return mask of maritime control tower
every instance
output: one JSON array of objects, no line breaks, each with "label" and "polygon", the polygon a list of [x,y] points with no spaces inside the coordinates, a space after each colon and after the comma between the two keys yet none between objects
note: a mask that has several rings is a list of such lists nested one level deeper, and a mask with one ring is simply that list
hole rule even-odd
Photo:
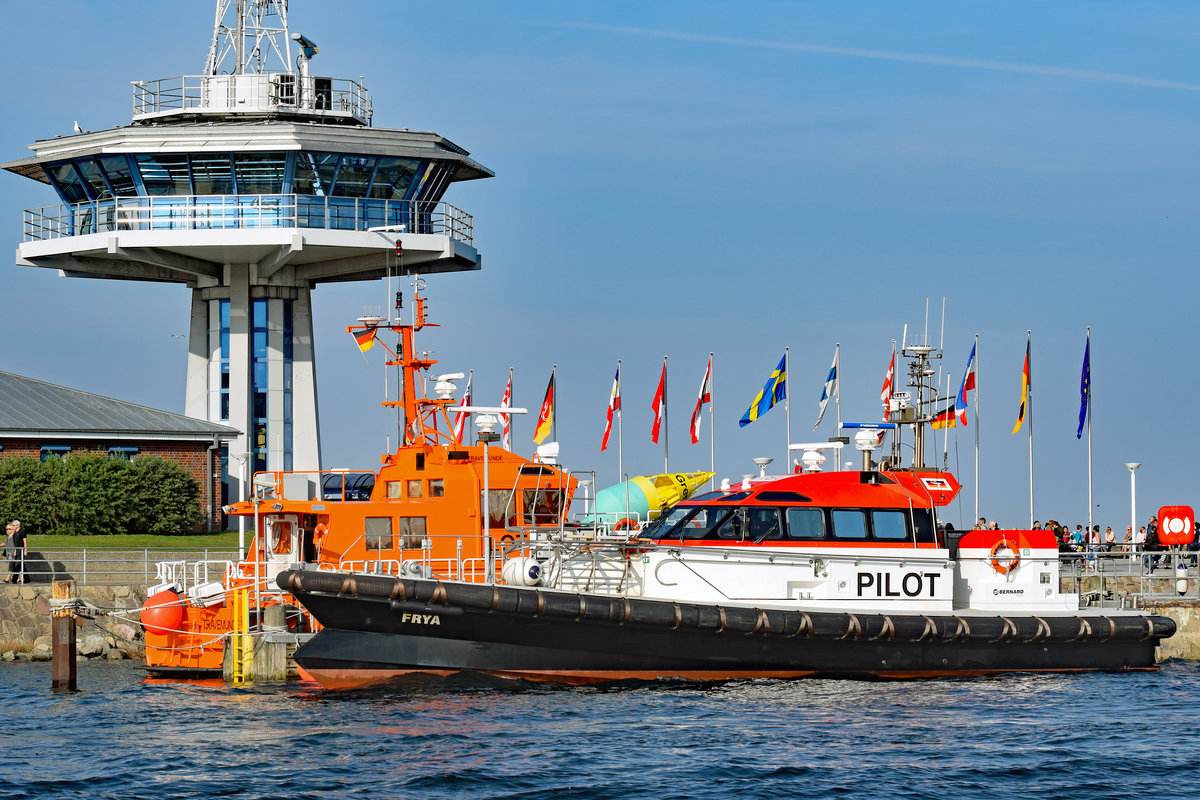
[{"label": "maritime control tower", "polygon": [[248,453],[252,470],[314,470],[320,466],[310,292],[321,282],[375,279],[391,273],[424,273],[479,269],[470,215],[441,201],[450,183],[493,176],[465,150],[438,134],[374,127],[372,102],[361,81],[321,77],[315,42],[288,29],[288,0],[217,0],[213,35],[202,74],[134,82],[132,123],[111,129],[40,140],[30,146],[34,156],[3,164],[4,169],[49,185],[58,194],[58,204],[25,211],[18,265],[58,269],[62,276],[176,282],[191,288],[185,414],[243,430],[243,440],[230,445],[231,454]]}]

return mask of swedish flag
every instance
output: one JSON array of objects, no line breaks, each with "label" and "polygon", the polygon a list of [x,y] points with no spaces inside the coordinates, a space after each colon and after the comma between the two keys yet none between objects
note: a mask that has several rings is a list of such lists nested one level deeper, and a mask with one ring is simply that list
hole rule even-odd
[{"label": "swedish flag", "polygon": [[744,427],[757,419],[786,397],[786,385],[787,355],[785,354],[765,384],[739,422],[740,427]]}]

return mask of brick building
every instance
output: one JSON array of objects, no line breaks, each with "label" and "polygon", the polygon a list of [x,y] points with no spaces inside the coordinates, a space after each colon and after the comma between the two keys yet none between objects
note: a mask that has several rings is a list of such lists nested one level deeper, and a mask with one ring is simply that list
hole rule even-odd
[{"label": "brick building", "polygon": [[107,453],[110,457],[127,458],[149,455],[159,456],[182,465],[199,482],[201,507],[207,530],[223,529],[221,510],[227,444],[241,433],[231,427],[113,399],[0,371],[0,457],[25,456],[44,458],[79,452]]}]

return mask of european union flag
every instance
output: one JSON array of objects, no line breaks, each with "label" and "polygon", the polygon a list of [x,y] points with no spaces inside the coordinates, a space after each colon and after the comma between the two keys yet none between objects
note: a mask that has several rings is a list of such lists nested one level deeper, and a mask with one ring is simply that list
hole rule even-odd
[{"label": "european union flag", "polygon": [[739,422],[740,427],[744,427],[757,419],[786,397],[786,384],[787,356],[786,353],[765,384]]},{"label": "european union flag", "polygon": [[1077,439],[1081,438],[1090,406],[1090,329],[1085,346],[1085,348],[1081,377],[1081,383],[1080,387],[1081,401],[1077,434]]}]

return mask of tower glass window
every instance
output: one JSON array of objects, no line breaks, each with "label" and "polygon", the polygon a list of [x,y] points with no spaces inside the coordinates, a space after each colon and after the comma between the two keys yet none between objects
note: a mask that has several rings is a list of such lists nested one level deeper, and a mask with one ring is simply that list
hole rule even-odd
[{"label": "tower glass window", "polygon": [[104,172],[113,191],[119,196],[133,196],[138,194],[137,189],[134,183],[128,159],[125,155],[115,155],[111,156],[100,156],[98,160]]},{"label": "tower glass window", "polygon": [[91,159],[81,159],[77,163],[80,172],[92,190],[92,196],[98,200],[107,200],[113,195],[98,165]]},{"label": "tower glass window", "polygon": [[191,160],[196,195],[218,195],[231,194],[233,190],[233,180],[232,163],[229,154],[217,154],[202,153],[192,155]]},{"label": "tower glass window", "polygon": [[294,190],[297,194],[305,194],[324,197],[330,193],[336,173],[339,155],[333,153],[303,152],[298,155],[293,184]]},{"label": "tower glass window", "polygon": [[74,164],[67,162],[49,167],[49,171],[53,178],[62,198],[68,203],[79,203],[88,200],[87,192]]},{"label": "tower glass window", "polygon": [[286,154],[281,152],[265,152],[263,153],[249,153],[236,155],[234,160],[237,190],[237,194],[282,194],[284,177],[286,169]]},{"label": "tower glass window", "polygon": [[336,196],[349,197],[365,197],[370,179],[373,172],[376,160],[374,157],[355,156],[343,156],[340,164],[332,194]]},{"label": "tower glass window", "polygon": [[186,154],[141,154],[134,156],[147,195],[155,196],[174,195],[192,195],[188,158]]},{"label": "tower glass window", "polygon": [[230,300],[224,299],[219,301],[219,331],[220,353],[220,419],[227,422],[230,417],[230,403],[229,399],[230,389]]},{"label": "tower glass window", "polygon": [[283,308],[283,461],[283,470],[293,470],[293,393],[292,389],[293,379],[293,301],[283,301]]},{"label": "tower glass window", "polygon": [[369,195],[372,198],[388,200],[403,200],[406,196],[419,166],[419,161],[415,159],[383,157],[379,161],[371,187]]}]

